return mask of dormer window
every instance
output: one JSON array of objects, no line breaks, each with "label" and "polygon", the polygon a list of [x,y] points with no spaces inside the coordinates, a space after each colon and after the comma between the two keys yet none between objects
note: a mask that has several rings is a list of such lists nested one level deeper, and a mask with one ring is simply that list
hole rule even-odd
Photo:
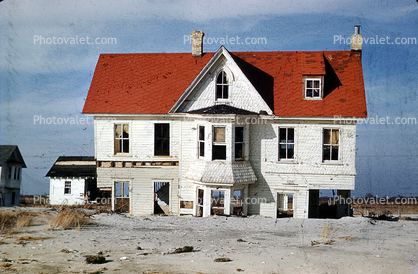
[{"label": "dormer window", "polygon": [[218,75],[216,79],[216,100],[223,99],[228,99],[229,93],[229,84],[228,77],[225,71],[221,71]]},{"label": "dormer window", "polygon": [[323,77],[319,76],[320,77],[304,77],[304,99],[322,99],[323,95]]}]

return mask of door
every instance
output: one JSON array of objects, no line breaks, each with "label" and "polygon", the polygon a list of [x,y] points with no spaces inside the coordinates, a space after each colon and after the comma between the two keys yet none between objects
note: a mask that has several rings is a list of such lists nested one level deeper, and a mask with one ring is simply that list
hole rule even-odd
[{"label": "door", "polygon": [[204,190],[202,189],[198,189],[198,196],[197,211],[197,215],[198,217],[202,217],[203,215],[203,207],[204,201],[203,203],[204,195]]},{"label": "door", "polygon": [[130,199],[129,196],[129,182],[115,182],[114,191],[114,202],[115,200],[114,211],[117,212],[129,212]]}]

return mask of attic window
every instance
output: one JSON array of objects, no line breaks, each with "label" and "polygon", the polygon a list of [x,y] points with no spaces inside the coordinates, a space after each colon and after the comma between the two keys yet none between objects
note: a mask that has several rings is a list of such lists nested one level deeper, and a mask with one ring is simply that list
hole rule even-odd
[{"label": "attic window", "polygon": [[228,99],[229,94],[229,84],[228,77],[225,71],[221,71],[218,75],[216,81],[216,100],[221,99]]},{"label": "attic window", "polygon": [[323,93],[323,77],[319,76],[320,77],[304,77],[304,99],[322,99]]}]

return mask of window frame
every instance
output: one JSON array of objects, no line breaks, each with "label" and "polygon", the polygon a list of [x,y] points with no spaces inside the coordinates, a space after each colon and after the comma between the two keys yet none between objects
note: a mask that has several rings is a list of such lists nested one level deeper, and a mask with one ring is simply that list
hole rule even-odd
[{"label": "window frame", "polygon": [[[227,126],[223,125],[214,125],[212,128],[212,161],[225,161],[228,159],[227,152],[227,140],[226,136],[227,130]],[[225,148],[225,159],[215,159],[214,156],[214,151],[215,146],[224,146]],[[223,142],[217,141],[215,141],[215,128],[224,128],[224,140]]]},{"label": "window frame", "polygon": [[[171,138],[171,128],[170,123],[154,123],[154,157],[166,157],[171,155],[171,144],[170,146]],[[163,137],[165,136],[159,137],[158,138],[160,140],[157,140],[157,130],[157,126],[168,126],[168,137]],[[166,141],[167,143],[167,152],[163,151],[164,146],[162,142],[162,145],[161,153],[157,154],[157,141],[161,140],[163,142]]]},{"label": "window frame", "polygon": [[[245,127],[243,126],[235,126],[234,133],[234,159],[237,160],[245,160]],[[237,141],[237,128],[242,128],[242,141]],[[242,153],[241,157],[237,158],[237,144],[241,144],[242,148]]]},{"label": "window frame", "polygon": [[[215,101],[228,101],[230,98],[230,91],[231,83],[229,74],[223,69],[216,75],[215,80]],[[222,87],[222,96],[220,97],[218,97],[218,86]],[[223,74],[226,78],[226,83],[223,82],[223,78],[222,76]],[[225,99],[225,97],[224,91],[225,93],[225,87],[227,87],[226,90],[227,95]],[[218,83],[218,78],[221,77],[221,83]]]},{"label": "window frame", "polygon": [[[71,195],[71,191],[72,183],[71,181],[64,181],[64,195]],[[69,186],[67,184],[68,182]]]},{"label": "window frame", "polygon": [[[198,137],[197,135],[198,143],[198,158],[204,158],[205,156],[205,126],[203,125],[199,125],[197,126],[198,130]],[[203,129],[203,138],[201,135],[201,129]],[[202,153],[202,144],[203,146],[203,156]]]},{"label": "window frame", "polygon": [[[113,155],[118,156],[126,156],[130,155],[131,149],[131,143],[130,139],[131,135],[131,131],[132,129],[130,123],[126,122],[118,122],[113,124]],[[121,135],[120,137],[116,137],[116,129],[119,124],[121,127]],[[124,125],[128,126],[128,137],[124,137],[123,135],[124,131]],[[123,152],[124,145],[124,141],[128,141],[128,152]],[[116,152],[116,142],[121,142],[119,143],[123,145],[121,147],[119,144],[119,152]]]},{"label": "window frame", "polygon": [[[321,148],[321,157],[322,163],[327,164],[339,164],[341,161],[341,129],[339,128],[329,127],[326,127],[322,128],[322,135],[321,139],[322,143]],[[330,144],[325,144],[325,137],[324,139],[325,130],[331,130],[330,140]],[[335,146],[338,148],[338,159],[333,161],[332,156],[332,147]],[[338,144],[332,144],[332,132],[334,131],[338,131]],[[329,156],[330,159],[324,159],[324,150],[325,146],[331,146]]]},{"label": "window frame", "polygon": [[[284,162],[285,161],[289,162],[294,161],[295,161],[296,157],[296,132],[295,127],[290,126],[280,127],[279,125],[278,132],[278,161]],[[281,151],[280,145],[282,145],[282,144],[286,145],[286,158],[281,158],[280,155],[280,149]],[[282,129],[286,129],[286,140],[283,144],[283,142],[281,142],[280,130]],[[293,129],[293,143],[288,142],[288,131],[289,129]],[[293,156],[292,158],[288,158],[288,145],[293,145]]]},{"label": "window frame", "polygon": [[[323,89],[324,83],[324,77],[322,76],[303,76],[303,98],[306,100],[322,100],[323,98],[323,93],[324,87]],[[313,87],[309,88],[308,87],[308,81],[319,81],[319,96],[313,96],[313,92],[311,97],[307,95],[307,90],[310,89],[315,90],[313,89],[317,89]]]}]

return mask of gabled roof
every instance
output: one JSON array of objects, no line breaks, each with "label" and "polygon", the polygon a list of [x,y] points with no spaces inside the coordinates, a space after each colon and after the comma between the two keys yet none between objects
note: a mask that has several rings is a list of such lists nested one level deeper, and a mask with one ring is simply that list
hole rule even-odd
[{"label": "gabled roof", "polygon": [[45,177],[96,177],[96,162],[94,156],[60,156],[48,172]]},{"label": "gabled roof", "polygon": [[0,145],[0,166],[2,166],[6,163],[11,163],[20,165],[26,169],[26,165],[20,152],[17,145]]},{"label": "gabled roof", "polygon": [[[366,117],[367,113],[361,59],[361,53],[349,51],[321,51],[317,52],[234,52],[230,53],[233,59],[276,116],[289,117],[333,117],[338,114],[344,117]],[[192,57],[191,53],[159,53],[155,54],[104,54],[100,55],[82,113],[95,114],[166,114],[191,85],[202,70],[214,56],[214,53],[206,53],[201,57]],[[303,100],[303,76],[320,75],[324,76],[324,98],[320,100]]]}]

